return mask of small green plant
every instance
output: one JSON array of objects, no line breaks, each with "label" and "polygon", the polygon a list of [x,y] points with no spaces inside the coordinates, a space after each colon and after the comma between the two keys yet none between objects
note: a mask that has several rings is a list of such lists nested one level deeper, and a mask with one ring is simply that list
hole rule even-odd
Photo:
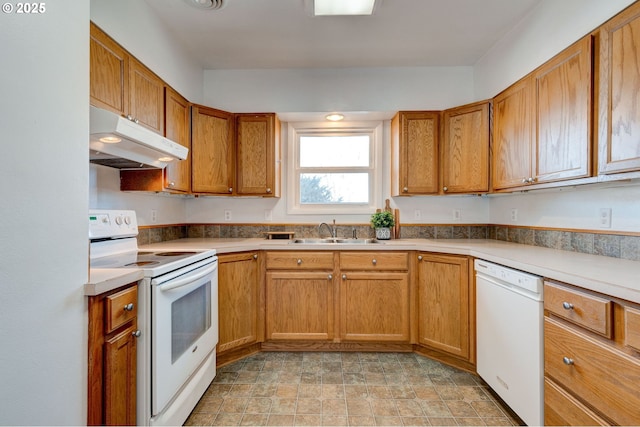
[{"label": "small green plant", "polygon": [[392,213],[388,211],[375,212],[371,217],[371,224],[372,228],[392,228],[395,224],[395,219]]}]

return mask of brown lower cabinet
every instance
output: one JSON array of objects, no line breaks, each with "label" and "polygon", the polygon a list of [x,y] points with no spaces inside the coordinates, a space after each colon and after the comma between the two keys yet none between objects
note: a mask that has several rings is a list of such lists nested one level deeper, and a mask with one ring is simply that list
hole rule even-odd
[{"label": "brown lower cabinet", "polygon": [[137,282],[97,296],[89,297],[88,398],[88,425],[136,425],[136,377],[137,337],[139,333],[137,329]]}]

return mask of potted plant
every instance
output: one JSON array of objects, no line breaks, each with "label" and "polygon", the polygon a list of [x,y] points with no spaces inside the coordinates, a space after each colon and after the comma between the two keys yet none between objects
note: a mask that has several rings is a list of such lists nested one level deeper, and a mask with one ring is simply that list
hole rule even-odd
[{"label": "potted plant", "polygon": [[388,240],[391,236],[391,232],[390,228],[395,225],[395,219],[393,215],[390,211],[382,211],[374,213],[371,217],[371,224],[374,229],[376,234],[376,238],[380,240]]}]

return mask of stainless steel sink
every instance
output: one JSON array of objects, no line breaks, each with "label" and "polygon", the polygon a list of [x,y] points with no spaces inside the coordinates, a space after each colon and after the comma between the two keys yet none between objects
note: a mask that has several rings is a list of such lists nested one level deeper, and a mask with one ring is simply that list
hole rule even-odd
[{"label": "stainless steel sink", "polygon": [[384,244],[380,241],[375,239],[361,239],[333,238],[326,238],[322,239],[316,238],[300,238],[291,240],[293,244]]}]

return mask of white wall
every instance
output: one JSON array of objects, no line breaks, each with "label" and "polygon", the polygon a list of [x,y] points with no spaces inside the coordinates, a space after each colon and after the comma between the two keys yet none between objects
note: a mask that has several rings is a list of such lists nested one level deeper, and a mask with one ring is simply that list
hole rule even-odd
[{"label": "white wall", "polygon": [[143,0],[90,0],[91,20],[143,63],[181,94],[192,102],[201,102],[203,93],[203,81],[202,66],[189,55],[184,47],[173,38],[152,9]]},{"label": "white wall", "polygon": [[87,260],[88,141],[89,11],[88,3],[75,0],[45,2],[46,11],[39,15],[0,14],[0,33],[3,65],[0,69],[0,124],[3,154],[0,195],[2,201],[0,231],[0,425],[86,425],[87,353],[87,312],[83,286],[88,277]]}]

